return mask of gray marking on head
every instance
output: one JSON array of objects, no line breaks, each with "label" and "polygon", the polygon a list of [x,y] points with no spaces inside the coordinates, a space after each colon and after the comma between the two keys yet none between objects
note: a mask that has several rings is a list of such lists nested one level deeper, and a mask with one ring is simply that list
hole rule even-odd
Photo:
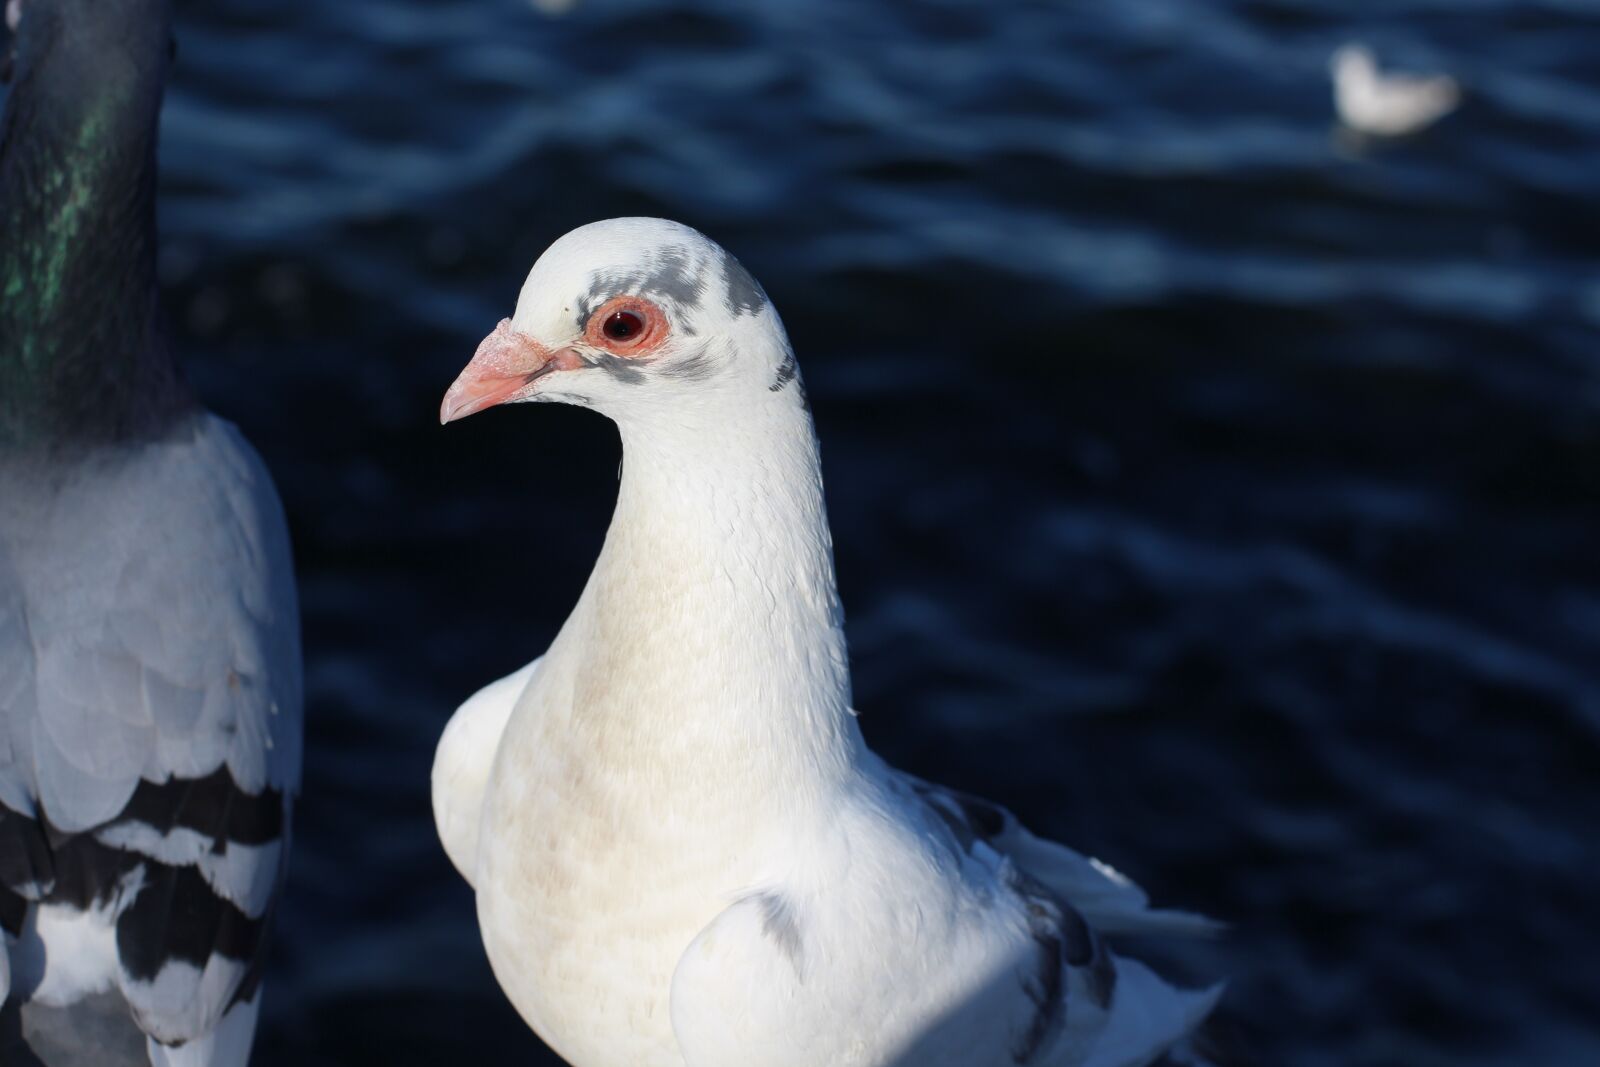
[{"label": "gray marking on head", "polygon": [[768,387],[770,392],[779,392],[794,381],[802,407],[809,409],[809,401],[792,347],[786,346],[784,359],[777,371],[773,381]]},{"label": "gray marking on head", "polygon": [[[579,301],[579,328],[586,327],[590,314],[609,299],[621,295],[649,296],[669,300],[685,310],[700,308],[706,289],[706,279],[686,247],[668,246],[659,250],[641,270],[599,271],[591,276],[589,287]],[[693,330],[685,323],[678,323],[684,332],[693,334]]]},{"label": "gray marking on head", "polygon": [[723,269],[726,288],[726,301],[729,311],[736,315],[757,314],[767,306],[768,300],[760,285],[731,254],[723,249]]},{"label": "gray marking on head", "polygon": [[621,357],[605,353],[583,353],[580,357],[586,365],[604,370],[620,383],[631,385],[643,384],[647,379],[640,367],[648,365],[647,361]]},{"label": "gray marking on head", "polygon": [[763,932],[791,962],[799,973],[802,965],[803,945],[794,911],[788,900],[780,894],[768,892],[760,894],[756,899],[761,909]]},{"label": "gray marking on head", "polygon": [[706,380],[714,376],[719,363],[710,356],[707,345],[703,345],[679,359],[661,363],[659,371],[661,376],[689,382],[697,382]]},{"label": "gray marking on head", "polygon": [[798,376],[798,364],[793,352],[789,349],[783,362],[780,366],[773,382],[769,387],[769,391],[776,392],[780,391]]}]

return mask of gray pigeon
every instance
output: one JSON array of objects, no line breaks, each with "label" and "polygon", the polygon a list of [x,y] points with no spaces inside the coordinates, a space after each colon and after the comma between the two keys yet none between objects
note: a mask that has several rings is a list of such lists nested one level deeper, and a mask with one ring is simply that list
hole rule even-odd
[{"label": "gray pigeon", "polygon": [[286,523],[267,470],[234,427],[203,410],[185,384],[163,332],[155,280],[156,134],[171,43],[171,0],[8,0],[13,80],[0,126],[0,934],[0,1064],[186,1067],[246,1064],[259,1005],[266,936],[284,874],[292,798],[298,788],[302,730],[298,615]]}]

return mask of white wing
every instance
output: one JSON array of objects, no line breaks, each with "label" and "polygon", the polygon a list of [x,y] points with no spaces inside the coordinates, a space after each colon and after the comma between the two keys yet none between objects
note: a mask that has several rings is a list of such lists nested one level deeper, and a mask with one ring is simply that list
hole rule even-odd
[{"label": "white wing", "polygon": [[1100,934],[1117,935],[1214,936],[1225,930],[1221,923],[1186,911],[1151,909],[1145,891],[1110,865],[1083,855],[1062,844],[1037,837],[1027,830],[1010,811],[995,803],[928,782],[887,768],[921,797],[963,842],[983,841],[1072,905]]},{"label": "white wing", "polygon": [[[927,799],[932,787],[881,767],[880,788],[851,798],[832,814],[821,836],[781,835],[794,843],[776,877],[749,890],[700,933],[680,958],[671,987],[671,1018],[688,1067],[728,1067],[751,1062],[787,1067],[832,1063],[893,1067],[1126,1067],[1151,1062],[1200,1021],[1221,991],[1175,991],[1136,962],[1118,960],[1069,901]],[[1092,878],[1112,886],[1105,899],[1128,895],[1128,886],[1095,872]],[[1103,909],[1109,914],[1132,915],[1140,911],[1125,899]]]},{"label": "white wing", "polygon": [[1214,1009],[1223,992],[1221,984],[1202,990],[1178,990],[1169,985],[1137,960],[1114,957],[1118,978],[1117,991],[1112,1011],[1084,1067],[1144,1067],[1193,1032]]},{"label": "white wing", "polygon": [[437,829],[445,851],[458,871],[471,884],[475,884],[478,844],[484,791],[499,743],[509,716],[540,662],[537,658],[524,667],[484,687],[462,704],[449,721],[438,745],[432,771],[432,801]]}]

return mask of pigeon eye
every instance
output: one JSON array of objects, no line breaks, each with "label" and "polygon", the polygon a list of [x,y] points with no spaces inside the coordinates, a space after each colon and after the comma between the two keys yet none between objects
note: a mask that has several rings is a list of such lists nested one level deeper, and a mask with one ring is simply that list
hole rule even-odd
[{"label": "pigeon eye", "polygon": [[669,322],[662,309],[648,299],[634,295],[624,295],[613,298],[594,310],[584,328],[587,344],[629,359],[640,358],[654,351],[666,340],[670,330]]},{"label": "pigeon eye", "polygon": [[643,316],[631,310],[619,310],[614,312],[605,319],[602,328],[605,335],[614,342],[628,342],[639,338],[645,331],[647,325]]}]

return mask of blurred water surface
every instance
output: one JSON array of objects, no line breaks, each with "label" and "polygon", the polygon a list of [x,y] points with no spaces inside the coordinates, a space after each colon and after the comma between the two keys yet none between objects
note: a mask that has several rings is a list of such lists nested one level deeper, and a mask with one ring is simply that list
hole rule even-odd
[{"label": "blurred water surface", "polygon": [[[240,423],[271,462],[291,513],[303,582],[310,706],[307,778],[257,1059],[263,1066],[554,1062],[502,1001],[478,943],[471,896],[434,841],[426,794],[432,744],[464,695],[543,651],[598,551],[614,490],[619,445],[604,420],[569,408],[503,410],[439,430],[440,393],[513,300],[537,252],[572,225],[617,214],[663,214],[700,227],[741,256],[781,308],[797,347],[819,424],[864,731],[887,757],[920,773],[1005,801],[1034,826],[1117,863],[1166,901],[1229,919],[1233,937],[1174,958],[1179,974],[1232,978],[1217,1036],[1231,1062],[1304,1066],[1600,1063],[1600,803],[1600,354],[1600,3],[1123,0],[1118,3],[587,1],[555,20],[516,0],[229,0],[180,7],[180,58],[163,125],[163,275],[190,368],[212,406]],[[1365,144],[1333,130],[1326,57],[1350,38],[1369,40],[1387,64],[1456,74],[1467,90],[1460,114],[1402,144]]]}]

